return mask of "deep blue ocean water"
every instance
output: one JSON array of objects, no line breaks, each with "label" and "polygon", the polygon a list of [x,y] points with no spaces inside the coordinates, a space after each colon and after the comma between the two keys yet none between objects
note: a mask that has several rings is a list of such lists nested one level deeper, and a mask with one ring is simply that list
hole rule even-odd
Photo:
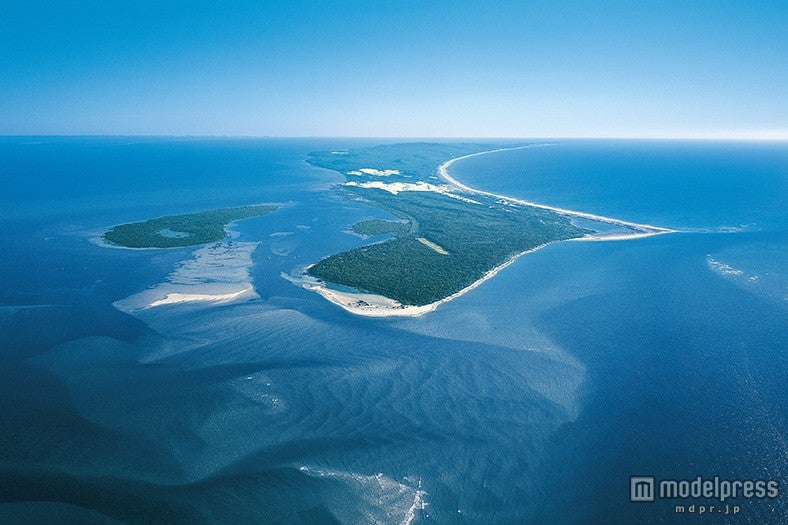
[{"label": "deep blue ocean water", "polygon": [[[471,186],[547,204],[676,229],[679,233],[629,241],[555,244],[520,259],[480,287],[419,319],[358,319],[281,277],[306,263],[367,241],[345,232],[355,220],[386,214],[349,198],[334,186],[342,177],[305,164],[306,153],[375,144],[372,140],[177,139],[14,137],[0,139],[0,485],[0,522],[349,523],[518,523],[580,523],[699,522],[701,517],[676,515],[669,503],[629,503],[629,476],[785,479],[788,466],[786,443],[786,240],[788,148],[785,144],[636,141],[564,141],[556,145],[474,157],[452,165],[452,175]],[[212,308],[168,307],[130,316],[111,304],[159,283],[195,250],[126,250],[101,247],[94,238],[110,225],[162,215],[261,202],[285,203],[278,212],[236,224],[240,240],[259,242],[251,272],[260,300]],[[741,501],[740,522],[780,523],[786,512],[785,495],[774,501]],[[702,517],[704,523],[725,522],[726,516]]]}]

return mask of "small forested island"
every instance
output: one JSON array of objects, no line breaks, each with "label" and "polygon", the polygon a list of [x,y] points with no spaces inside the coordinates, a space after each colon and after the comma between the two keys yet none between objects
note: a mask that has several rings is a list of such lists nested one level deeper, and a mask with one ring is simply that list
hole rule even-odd
[{"label": "small forested island", "polygon": [[193,246],[218,241],[224,238],[227,234],[225,227],[230,223],[243,219],[264,215],[278,209],[277,205],[250,205],[245,206],[217,209],[194,213],[159,217],[144,221],[118,225],[105,232],[102,237],[103,241],[110,244],[130,248],[169,248]]},{"label": "small forested island", "polygon": [[337,171],[346,176],[344,188],[370,204],[390,212],[400,221],[366,220],[352,226],[355,232],[367,235],[394,233],[392,238],[329,256],[309,267],[307,273],[325,283],[350,287],[364,293],[384,296],[406,306],[423,306],[445,299],[471,285],[493,270],[519,254],[554,241],[583,237],[594,232],[573,225],[570,217],[547,209],[517,204],[492,195],[471,192],[438,179],[438,166],[454,158],[492,149],[488,146],[469,144],[417,144],[386,145],[343,152],[312,153],[307,161],[313,165]]}]

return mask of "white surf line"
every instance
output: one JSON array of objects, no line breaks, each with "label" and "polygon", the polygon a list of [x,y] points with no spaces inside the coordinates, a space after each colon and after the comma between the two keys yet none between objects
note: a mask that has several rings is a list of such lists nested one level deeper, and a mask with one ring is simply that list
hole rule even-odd
[{"label": "white surf line", "polygon": [[676,230],[648,225],[629,222],[608,217],[550,206],[481,190],[470,187],[456,180],[448,174],[448,167],[457,161],[473,157],[492,153],[539,147],[547,147],[555,144],[536,144],[509,148],[500,148],[466,155],[451,159],[438,167],[439,176],[454,187],[469,193],[488,196],[503,200],[507,202],[549,210],[561,215],[577,217],[635,229],[641,233],[631,234],[591,235],[577,240],[620,240],[638,238],[668,233],[675,233]]},{"label": "white surf line", "polygon": [[441,305],[459,297],[480,286],[485,282],[496,276],[500,271],[513,264],[519,258],[523,255],[535,252],[551,244],[556,241],[551,241],[518,253],[514,255],[499,265],[485,272],[482,277],[460,290],[449,296],[437,301],[421,307],[422,311],[417,312],[414,316],[419,316],[426,312],[433,311]]}]

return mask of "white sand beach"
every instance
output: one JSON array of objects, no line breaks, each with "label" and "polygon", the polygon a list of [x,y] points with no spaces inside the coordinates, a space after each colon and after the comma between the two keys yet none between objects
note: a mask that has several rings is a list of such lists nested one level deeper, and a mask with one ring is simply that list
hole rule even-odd
[{"label": "white sand beach", "polygon": [[550,210],[565,216],[576,217],[634,229],[638,233],[626,234],[612,234],[608,236],[603,234],[591,235],[578,240],[602,240],[606,237],[610,237],[603,240],[617,240],[632,239],[668,233],[675,233],[675,230],[643,224],[634,223],[608,217],[550,206],[472,188],[456,180],[448,174],[448,168],[457,161],[477,156],[498,152],[541,147],[548,147],[553,144],[537,144],[510,148],[502,148],[476,153],[454,158],[438,166],[438,175],[452,186],[465,192],[497,198],[504,202]]}]

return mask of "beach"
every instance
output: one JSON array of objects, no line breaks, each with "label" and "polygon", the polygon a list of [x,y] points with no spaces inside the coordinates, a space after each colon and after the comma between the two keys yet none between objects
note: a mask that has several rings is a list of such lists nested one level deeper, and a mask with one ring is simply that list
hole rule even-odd
[{"label": "beach", "polygon": [[[466,155],[452,159],[440,165],[437,170],[440,177],[456,188],[469,193],[493,197],[509,203],[549,210],[565,216],[581,218],[638,230],[642,233],[625,236],[613,235],[610,240],[617,240],[630,239],[668,233],[675,233],[675,230],[643,224],[634,223],[608,217],[550,206],[481,190],[470,187],[456,180],[448,174],[448,167],[458,161],[469,158],[499,152],[550,146],[553,144],[537,144],[510,148],[502,148]],[[595,240],[599,240],[599,236],[591,236]]]}]

